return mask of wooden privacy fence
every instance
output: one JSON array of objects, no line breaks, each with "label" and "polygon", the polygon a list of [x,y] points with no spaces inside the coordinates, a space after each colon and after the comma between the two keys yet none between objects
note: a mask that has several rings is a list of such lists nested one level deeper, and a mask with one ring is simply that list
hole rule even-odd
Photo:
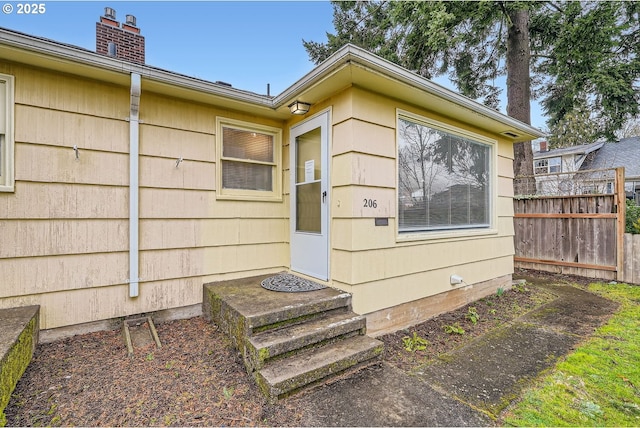
[{"label": "wooden privacy fence", "polygon": [[[549,185],[553,180],[547,174],[543,179],[544,186],[540,186],[540,177],[528,177],[538,181],[537,188],[546,188],[545,195],[532,194],[514,197],[515,259],[516,268],[533,269],[599,278],[609,280],[623,280],[624,252],[625,203],[624,184],[624,168],[610,170],[609,183],[602,182],[596,186],[592,184],[584,185],[586,175],[580,178],[576,177],[577,173],[556,174],[558,182],[566,183],[557,188],[581,190],[550,195]],[[583,193],[598,190],[609,189],[610,193]],[[565,185],[570,179],[572,185]]]},{"label": "wooden privacy fence", "polygon": [[624,233],[624,252],[623,277],[619,280],[629,283],[640,285],[640,234]]}]

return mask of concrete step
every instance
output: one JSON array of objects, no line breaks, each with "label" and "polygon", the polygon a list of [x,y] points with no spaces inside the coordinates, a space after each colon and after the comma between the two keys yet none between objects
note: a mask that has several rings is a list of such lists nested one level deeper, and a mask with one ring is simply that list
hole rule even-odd
[{"label": "concrete step", "polygon": [[366,318],[349,311],[341,311],[339,312],[329,312],[322,316],[299,324],[290,325],[282,328],[267,330],[249,337],[247,341],[245,358],[248,359],[247,364],[253,370],[263,368],[265,362],[288,354],[293,351],[305,349],[328,341],[355,335],[363,335],[366,330]]},{"label": "concrete step", "polygon": [[9,402],[12,393],[17,383],[29,364],[38,343],[39,331],[39,306],[29,306],[14,308],[0,309],[0,427],[5,427],[6,419],[4,411]]},{"label": "concrete step", "polygon": [[213,321],[226,333],[230,335],[239,348],[243,347],[244,339],[265,330],[282,327],[288,325],[299,323],[318,316],[323,313],[338,309],[346,311],[351,309],[351,294],[328,288],[316,291],[300,293],[286,293],[269,291],[260,286],[260,281],[270,275],[253,277],[208,284],[204,285],[203,310],[205,317]]},{"label": "concrete step", "polygon": [[302,302],[295,305],[288,305],[284,307],[262,312],[263,313],[249,314],[245,317],[246,319],[247,331],[249,336],[255,335],[259,332],[274,328],[306,321],[328,311],[332,311],[338,309],[350,310],[351,306],[351,295],[347,293],[341,293],[335,295],[323,296],[311,301]]},{"label": "concrete step", "polygon": [[348,372],[379,362],[384,343],[366,336],[366,319],[351,311],[351,294],[330,288],[300,293],[275,292],[262,288],[259,283],[270,275],[266,275],[205,284],[203,299],[203,312],[206,317],[216,323],[221,331],[229,335],[242,356],[248,373],[253,375],[261,389],[270,400],[275,401],[309,385],[317,384],[337,374]]},{"label": "concrete step", "polygon": [[282,398],[302,388],[313,384],[351,369],[358,368],[379,362],[383,351],[383,342],[364,335],[360,335],[337,341],[322,347],[309,350],[281,359],[275,360],[256,372],[256,381],[264,393],[273,400]]}]

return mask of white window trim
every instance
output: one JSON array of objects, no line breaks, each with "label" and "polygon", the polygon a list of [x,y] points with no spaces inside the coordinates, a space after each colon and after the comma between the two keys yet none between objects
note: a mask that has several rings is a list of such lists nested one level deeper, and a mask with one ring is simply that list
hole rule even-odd
[{"label": "white window trim", "polygon": [[[544,158],[534,160],[534,175],[538,174],[542,174],[561,173],[563,169],[562,166],[562,159],[559,155],[554,157]],[[535,170],[544,168],[546,172],[540,172],[536,173]],[[559,167],[559,171],[551,171],[551,167]],[[539,162],[546,162],[546,164],[538,166],[535,164]],[[557,161],[557,165],[555,162],[552,166],[550,161]]]},{"label": "white window trim", "polygon": [[[221,117],[216,117],[216,168],[217,172],[216,176],[217,180],[216,187],[216,198],[226,200],[241,200],[258,201],[277,202],[282,201],[282,130],[279,128],[233,119]],[[274,146],[274,170],[272,180],[273,187],[272,191],[249,190],[237,189],[225,189],[222,185],[222,161],[225,160],[223,153],[223,126],[250,132],[257,132],[273,136]]]},{"label": "white window trim", "polygon": [[14,169],[15,155],[14,132],[14,76],[2,74],[0,74],[0,81],[5,85],[6,91],[5,103],[4,107],[5,113],[4,117],[0,117],[0,121],[4,121],[4,133],[0,126],[0,132],[3,136],[4,141],[0,150],[2,150],[1,157],[3,163],[2,168],[4,174],[0,179],[0,192],[14,192],[15,188],[15,174]]},{"label": "white window trim", "polygon": [[[401,109],[396,109],[396,194],[395,198],[396,214],[396,242],[435,240],[458,238],[479,237],[498,234],[497,223],[498,225],[497,199],[498,173],[497,169],[498,161],[498,141],[484,136]],[[489,145],[491,149],[491,168],[490,175],[491,179],[490,198],[490,224],[488,228],[470,228],[416,231],[400,231],[399,222],[400,215],[399,210],[398,196],[400,191],[398,176],[399,167],[398,163],[399,159],[398,153],[400,140],[399,129],[399,119],[409,120],[423,125]]]}]

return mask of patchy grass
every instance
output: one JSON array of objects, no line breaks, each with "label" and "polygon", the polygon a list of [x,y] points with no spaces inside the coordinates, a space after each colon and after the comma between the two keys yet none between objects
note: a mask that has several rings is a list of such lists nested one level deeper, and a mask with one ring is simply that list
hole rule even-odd
[{"label": "patchy grass", "polygon": [[525,393],[520,401],[508,409],[501,418],[501,425],[522,426],[640,426],[640,321],[640,287],[623,284],[608,284],[596,283],[588,286],[588,290],[621,303],[619,311],[586,342],[572,353],[551,372]]}]

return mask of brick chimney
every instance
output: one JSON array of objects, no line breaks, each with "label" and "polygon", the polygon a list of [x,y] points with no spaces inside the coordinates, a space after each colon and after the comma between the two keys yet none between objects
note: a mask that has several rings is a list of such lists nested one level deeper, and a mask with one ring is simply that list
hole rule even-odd
[{"label": "brick chimney", "polygon": [[123,60],[141,64],[145,64],[145,41],[144,37],[140,35],[140,30],[136,25],[136,18],[132,15],[126,15],[126,22],[121,24],[116,19],[115,10],[109,7],[105,7],[105,15],[100,17],[100,21],[96,23],[96,52],[100,54]]},{"label": "brick chimney", "polygon": [[549,150],[548,146],[548,142],[546,141],[542,141],[538,144],[540,144],[540,152],[547,152]]}]

